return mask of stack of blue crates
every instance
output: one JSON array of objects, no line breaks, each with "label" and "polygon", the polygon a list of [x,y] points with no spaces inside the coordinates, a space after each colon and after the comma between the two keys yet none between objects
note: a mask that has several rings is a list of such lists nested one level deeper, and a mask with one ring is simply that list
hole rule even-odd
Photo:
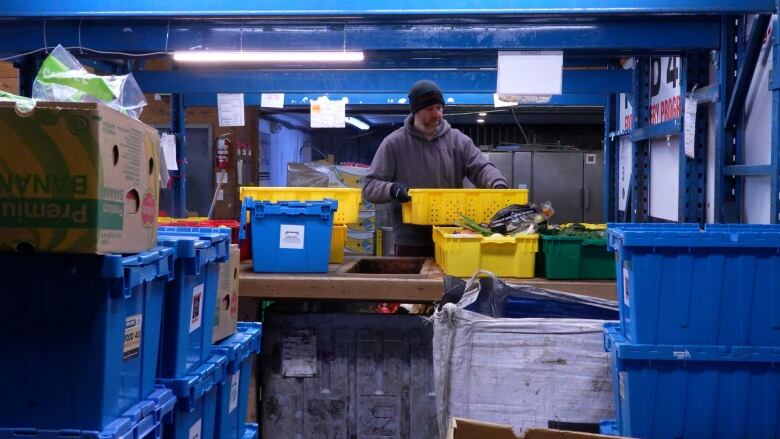
[{"label": "stack of blue crates", "polygon": [[239,322],[237,326],[237,333],[219,343],[211,350],[216,355],[223,355],[227,360],[227,376],[218,390],[217,399],[217,417],[215,439],[251,439],[257,437],[258,426],[244,423],[247,413],[248,393],[252,372],[252,360],[255,355],[260,353],[262,328],[260,323]]},{"label": "stack of blue crates", "polygon": [[213,347],[212,340],[220,264],[230,258],[230,229],[159,227],[157,248],[133,255],[0,254],[0,307],[7,311],[0,324],[0,439],[67,437],[105,439],[213,438],[254,439],[258,434],[257,424],[245,424],[252,357],[260,350],[260,323],[238,323],[237,333]]},{"label": "stack of blue crates", "polygon": [[617,413],[617,433],[624,436],[662,438],[699,437],[719,438],[750,437],[780,437],[780,276],[780,226],[708,225],[701,231],[697,225],[679,224],[610,224],[609,229],[609,248],[616,252],[618,299],[620,306],[620,323],[605,324],[605,349],[611,353]]},{"label": "stack of blue crates", "polygon": [[227,262],[230,256],[230,230],[225,228],[159,227],[158,243],[161,247],[173,249],[175,256],[173,281],[169,283],[165,300],[157,383],[172,391],[178,402],[168,422],[163,424],[163,437],[173,439],[211,438],[228,439],[256,439],[258,434],[257,424],[244,424],[247,413],[248,391],[252,373],[251,359],[260,349],[261,324],[238,322],[236,333],[216,345],[212,345],[212,340],[220,263]]},{"label": "stack of blue crates", "polygon": [[165,425],[164,436],[172,439],[209,438],[214,436],[217,390],[226,377],[227,359],[223,356],[210,354],[218,285],[219,265],[230,258],[230,229],[222,229],[174,227],[159,227],[158,232],[158,245],[175,250],[174,280],[167,287],[157,382],[171,390],[177,399],[177,405],[170,424]]},{"label": "stack of blue crates", "polygon": [[0,396],[0,437],[50,437],[79,431],[83,437],[159,437],[161,422],[171,414],[175,400],[170,390],[155,387],[163,303],[166,285],[173,276],[174,254],[173,249],[157,248],[146,252],[130,255],[41,254],[0,254],[0,307],[6,311],[0,322]]}]

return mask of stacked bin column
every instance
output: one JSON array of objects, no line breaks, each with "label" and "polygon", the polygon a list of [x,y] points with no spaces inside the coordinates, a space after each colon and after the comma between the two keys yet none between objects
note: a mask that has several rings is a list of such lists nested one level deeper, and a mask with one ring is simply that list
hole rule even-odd
[{"label": "stacked bin column", "polygon": [[702,231],[697,225],[675,224],[611,224],[609,230],[609,247],[616,252],[616,262],[620,323],[605,324],[605,347],[611,354],[617,413],[617,432],[625,436],[663,438],[692,437],[778,437],[780,431],[780,353],[780,226],[709,225]]},{"label": "stacked bin column", "polygon": [[173,253],[171,249],[160,248],[132,255],[0,254],[0,265],[4,271],[0,301],[7,314],[0,321],[0,362],[4,377],[0,384],[0,437],[13,437],[14,432],[23,429],[31,437],[42,437],[64,431],[78,430],[116,436],[149,431],[159,437],[159,424],[172,410],[174,400],[170,390],[155,388],[155,383],[164,293],[173,269]]},{"label": "stacked bin column", "polygon": [[161,354],[158,370],[158,382],[171,390],[177,399],[177,406],[173,413],[172,422],[164,426],[164,436],[174,439],[213,438],[216,418],[217,389],[225,379],[227,360],[224,356],[212,355],[211,349],[219,270],[219,264],[227,261],[230,256],[230,229],[172,227],[159,227],[158,244],[175,250],[176,258],[174,269],[175,278],[168,286],[163,323]]}]

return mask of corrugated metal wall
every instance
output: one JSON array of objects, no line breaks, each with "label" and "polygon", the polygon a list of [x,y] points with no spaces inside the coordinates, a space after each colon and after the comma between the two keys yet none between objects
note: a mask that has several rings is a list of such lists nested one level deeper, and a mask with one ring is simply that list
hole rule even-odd
[{"label": "corrugated metal wall", "polygon": [[351,314],[269,314],[263,324],[262,413],[261,418],[262,438],[325,438],[329,439],[368,438],[429,439],[438,437],[432,358],[432,328],[422,317],[406,315]]}]

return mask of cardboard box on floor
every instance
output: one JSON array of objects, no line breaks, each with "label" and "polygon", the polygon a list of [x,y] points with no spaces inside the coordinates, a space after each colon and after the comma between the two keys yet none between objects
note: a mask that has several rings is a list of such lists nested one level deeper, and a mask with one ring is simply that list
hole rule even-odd
[{"label": "cardboard box on floor", "polygon": [[619,437],[568,431],[545,429],[527,429],[522,436],[518,438],[514,433],[511,426],[489,423],[473,420],[461,418],[452,418],[447,434],[447,439],[585,439],[610,438],[614,439]]},{"label": "cardboard box on floor", "polygon": [[155,129],[100,104],[39,102],[35,109],[27,113],[19,112],[13,103],[0,103],[0,212],[0,251],[31,250],[62,253],[134,253],[144,251],[156,245],[157,217],[159,194],[159,135]]},{"label": "cardboard box on floor", "polygon": [[220,264],[215,320],[213,332],[213,343],[220,341],[236,333],[237,323],[238,295],[238,270],[240,263],[240,249],[238,244],[231,244],[230,261]]}]

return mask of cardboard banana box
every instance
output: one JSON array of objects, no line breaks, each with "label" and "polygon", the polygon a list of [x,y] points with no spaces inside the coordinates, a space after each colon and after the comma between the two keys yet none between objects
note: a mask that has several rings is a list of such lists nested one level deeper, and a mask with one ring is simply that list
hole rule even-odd
[{"label": "cardboard banana box", "polygon": [[31,251],[66,253],[134,253],[144,251],[156,245],[157,217],[159,194],[159,135],[155,129],[103,105],[83,103],[49,103],[40,103],[30,112],[22,113],[11,103],[0,103],[0,251]]}]

